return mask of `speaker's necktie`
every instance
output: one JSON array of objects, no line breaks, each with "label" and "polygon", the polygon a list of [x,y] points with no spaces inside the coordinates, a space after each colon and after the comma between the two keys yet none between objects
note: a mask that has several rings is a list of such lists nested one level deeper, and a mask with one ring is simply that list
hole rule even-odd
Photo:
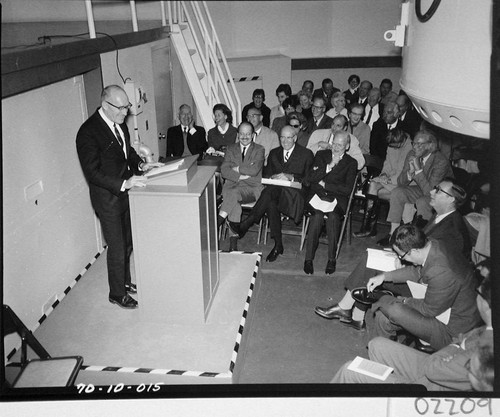
[{"label": "speaker's necktie", "polygon": [[120,145],[123,149],[123,144],[124,144],[123,140],[120,134],[116,124],[114,124],[114,128],[115,134]]}]

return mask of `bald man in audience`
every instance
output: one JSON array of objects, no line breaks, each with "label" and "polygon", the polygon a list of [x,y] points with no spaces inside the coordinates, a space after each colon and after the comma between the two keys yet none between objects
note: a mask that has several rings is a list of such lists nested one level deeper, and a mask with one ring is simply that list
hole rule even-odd
[{"label": "bald man in audience", "polygon": [[[315,155],[319,150],[332,149],[332,144],[335,133],[341,131],[346,131],[348,123],[347,118],[343,115],[337,115],[333,120],[332,124],[330,129],[322,129],[314,131],[310,137],[307,146]],[[347,152],[347,154],[354,158],[357,163],[358,170],[362,169],[365,163],[365,159],[360,148],[358,139],[349,133],[349,142]]]}]

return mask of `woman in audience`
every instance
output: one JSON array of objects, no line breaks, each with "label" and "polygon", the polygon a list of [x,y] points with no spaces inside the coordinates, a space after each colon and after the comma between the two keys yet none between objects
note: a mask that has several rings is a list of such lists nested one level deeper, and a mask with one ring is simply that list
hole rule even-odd
[{"label": "woman in audience", "polygon": [[360,231],[354,234],[355,237],[362,238],[370,236],[375,236],[377,233],[377,222],[379,214],[380,203],[379,199],[389,200],[391,192],[397,185],[397,179],[403,168],[405,157],[412,148],[412,142],[409,134],[399,129],[389,130],[386,138],[388,145],[387,155],[380,175],[370,180],[366,196],[364,215]]},{"label": "woman in audience", "polygon": [[346,117],[348,117],[348,112],[346,106],[346,101],[344,96],[342,92],[338,91],[332,95],[331,102],[333,107],[325,113],[325,114],[333,119],[338,115],[341,114],[345,116]]},{"label": "woman in audience", "polygon": [[213,155],[219,157],[223,157],[227,146],[236,142],[238,130],[232,125],[232,111],[224,104],[220,103],[215,105],[213,108],[213,118],[216,124],[216,126],[209,130],[207,135],[208,139],[208,148],[206,152],[209,155]]},{"label": "woman in audience", "polygon": [[299,103],[296,107],[296,111],[302,113],[305,117],[307,119],[312,119],[313,115],[312,114],[312,92],[302,90],[297,93],[297,97],[299,101]]}]

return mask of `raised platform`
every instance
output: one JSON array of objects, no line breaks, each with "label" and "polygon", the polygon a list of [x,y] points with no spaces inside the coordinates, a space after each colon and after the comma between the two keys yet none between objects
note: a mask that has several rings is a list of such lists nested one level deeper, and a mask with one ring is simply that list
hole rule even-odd
[{"label": "raised platform", "polygon": [[206,323],[198,325],[186,325],[154,323],[144,323],[139,320],[139,310],[125,310],[109,303],[107,297],[106,256],[99,257],[68,294],[34,333],[52,356],[79,355],[84,357],[84,366],[75,383],[106,385],[121,383],[134,385],[154,383],[175,384],[228,384],[237,382],[239,363],[244,355],[244,339],[251,323],[250,305],[258,287],[258,272],[261,253],[220,252],[220,286]]}]

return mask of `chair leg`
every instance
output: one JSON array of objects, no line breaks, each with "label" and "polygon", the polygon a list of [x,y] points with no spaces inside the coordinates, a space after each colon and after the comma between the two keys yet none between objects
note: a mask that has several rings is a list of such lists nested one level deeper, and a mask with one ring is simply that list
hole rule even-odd
[{"label": "chair leg", "polygon": [[302,223],[302,230],[300,247],[300,251],[302,251],[304,246],[308,230],[310,218],[308,216],[304,216]]},{"label": "chair leg", "polygon": [[262,218],[264,225],[264,235],[263,242],[265,246],[267,243],[268,225],[268,220],[267,216],[265,216]]},{"label": "chair leg", "polygon": [[257,237],[257,244],[260,244],[262,233],[263,222],[263,218],[261,218],[259,222],[259,227]]}]

